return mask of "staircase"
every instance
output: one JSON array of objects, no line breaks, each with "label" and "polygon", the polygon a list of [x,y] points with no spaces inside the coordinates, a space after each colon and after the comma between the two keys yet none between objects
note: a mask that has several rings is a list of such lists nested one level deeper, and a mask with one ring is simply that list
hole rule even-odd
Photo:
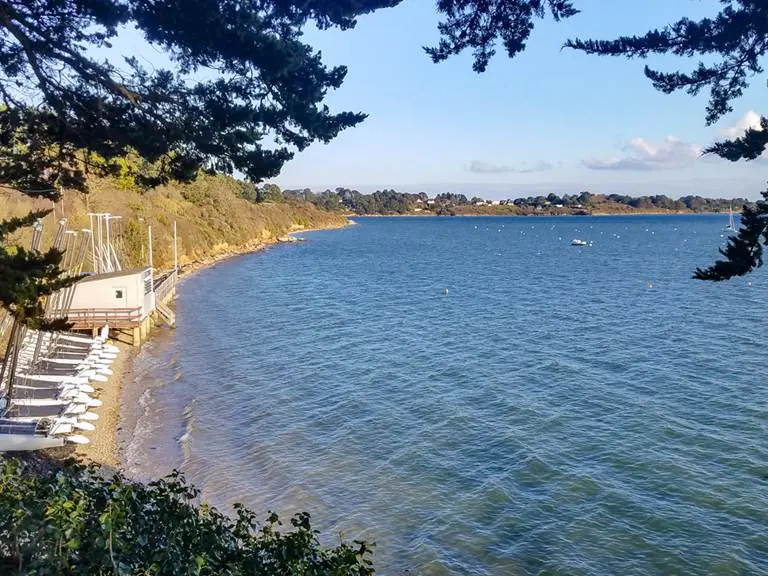
[{"label": "staircase", "polygon": [[157,301],[155,305],[156,310],[167,324],[172,327],[175,327],[176,317],[175,312],[166,305],[158,301]]}]

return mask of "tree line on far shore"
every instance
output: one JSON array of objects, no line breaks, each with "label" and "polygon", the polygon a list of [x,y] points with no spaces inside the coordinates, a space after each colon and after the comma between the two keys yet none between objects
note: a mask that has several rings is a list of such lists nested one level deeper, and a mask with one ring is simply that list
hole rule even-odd
[{"label": "tree line on far shore", "polygon": [[310,202],[325,210],[349,212],[360,215],[377,215],[418,213],[455,214],[475,210],[484,211],[486,206],[500,206],[511,212],[529,213],[538,211],[588,214],[592,212],[614,209],[620,211],[723,212],[733,208],[738,211],[748,201],[744,199],[707,198],[697,195],[689,195],[676,199],[663,195],[647,195],[637,197],[619,194],[596,194],[586,191],[575,194],[553,194],[494,200],[487,200],[477,196],[469,198],[464,194],[442,193],[430,197],[425,192],[415,193],[404,193],[391,189],[378,190],[368,195],[353,189],[339,187],[334,190],[315,192],[308,188],[282,190],[275,184],[270,183],[259,187],[249,183],[242,183],[242,196],[255,203],[297,200]]}]

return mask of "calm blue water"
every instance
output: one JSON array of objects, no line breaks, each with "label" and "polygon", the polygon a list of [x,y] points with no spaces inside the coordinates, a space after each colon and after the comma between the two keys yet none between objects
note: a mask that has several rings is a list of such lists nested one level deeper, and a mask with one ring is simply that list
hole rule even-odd
[{"label": "calm blue water", "polygon": [[[123,423],[123,457],[131,473],[143,478],[181,467],[210,502],[223,507],[240,500],[259,512],[308,510],[331,543],[339,534],[376,541],[375,563],[382,574],[463,574],[768,574],[768,386],[765,378],[768,280],[765,271],[724,284],[691,281],[692,270],[714,258],[727,217],[638,217],[366,219],[346,230],[307,234],[309,241],[227,261],[184,282],[178,298],[178,330],[166,332],[141,351],[133,369],[136,382],[125,390],[127,410]],[[570,247],[573,237],[593,241],[591,248]]]}]

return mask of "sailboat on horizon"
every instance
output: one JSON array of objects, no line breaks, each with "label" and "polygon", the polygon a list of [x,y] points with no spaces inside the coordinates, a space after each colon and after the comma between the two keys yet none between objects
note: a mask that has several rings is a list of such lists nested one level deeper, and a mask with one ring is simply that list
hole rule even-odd
[{"label": "sailboat on horizon", "polygon": [[728,224],[725,228],[725,230],[731,231],[735,230],[734,216],[733,215],[732,206],[729,206],[729,219]]}]

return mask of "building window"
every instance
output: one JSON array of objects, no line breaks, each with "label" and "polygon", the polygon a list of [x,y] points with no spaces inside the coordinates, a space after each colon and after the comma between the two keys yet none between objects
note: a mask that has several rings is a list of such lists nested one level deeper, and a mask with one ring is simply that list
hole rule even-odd
[{"label": "building window", "polygon": [[115,290],[115,298],[118,299],[122,299],[123,297],[123,290]]}]

